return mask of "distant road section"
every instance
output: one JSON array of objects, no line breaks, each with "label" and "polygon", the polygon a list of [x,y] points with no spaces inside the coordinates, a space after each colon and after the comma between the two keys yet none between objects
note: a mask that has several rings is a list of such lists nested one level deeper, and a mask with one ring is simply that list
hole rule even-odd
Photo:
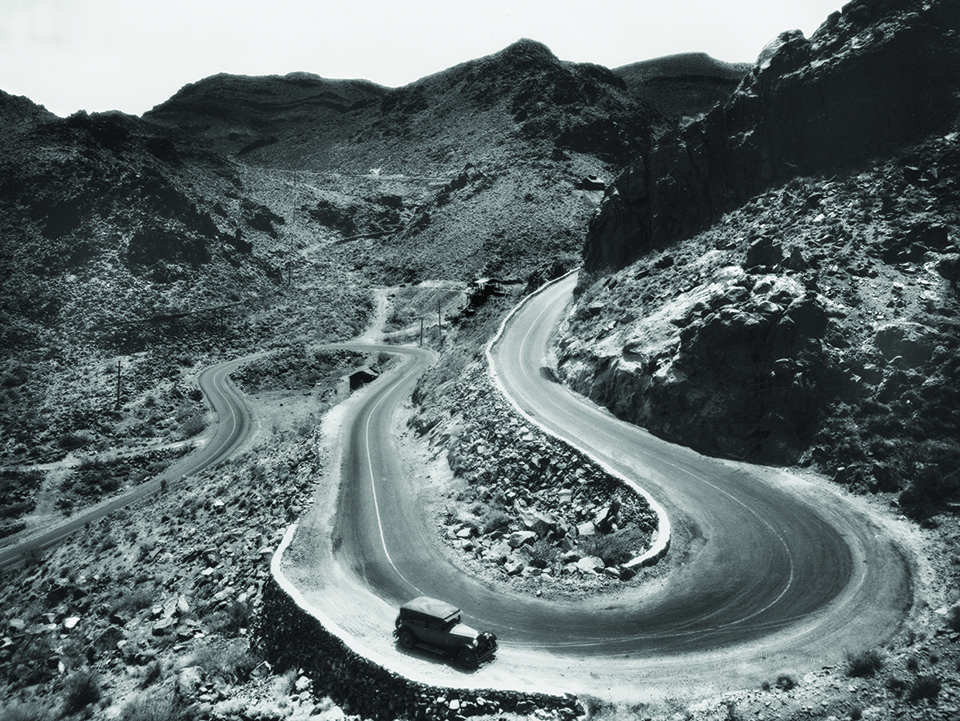
[{"label": "distant road section", "polygon": [[244,441],[250,429],[250,412],[229,379],[230,374],[243,364],[264,354],[257,354],[215,365],[201,372],[197,382],[217,416],[218,422],[212,438],[202,447],[174,464],[160,475],[91,509],[81,512],[54,528],[31,537],[20,543],[0,551],[0,570],[18,564],[26,551],[48,549],[81,528],[145,497],[158,493],[164,480],[171,482],[197,473],[224,460]]}]

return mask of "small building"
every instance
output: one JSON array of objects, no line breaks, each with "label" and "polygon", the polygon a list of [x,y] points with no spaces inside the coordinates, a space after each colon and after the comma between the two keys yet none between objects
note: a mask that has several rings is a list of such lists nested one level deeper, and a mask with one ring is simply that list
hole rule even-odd
[{"label": "small building", "polygon": [[337,396],[344,397],[379,378],[379,374],[368,366],[365,366],[355,370],[348,374],[340,377],[337,389]]},{"label": "small building", "polygon": [[605,182],[595,175],[590,175],[585,177],[577,184],[576,188],[580,190],[595,190],[604,191],[606,187]]}]

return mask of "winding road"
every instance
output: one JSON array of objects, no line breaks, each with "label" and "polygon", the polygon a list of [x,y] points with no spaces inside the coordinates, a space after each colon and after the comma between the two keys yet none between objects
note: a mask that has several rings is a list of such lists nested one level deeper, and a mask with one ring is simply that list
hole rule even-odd
[{"label": "winding road", "polygon": [[194,452],[176,462],[160,475],[81,513],[54,527],[30,537],[17,544],[0,550],[0,570],[17,565],[26,552],[47,550],[81,528],[137,501],[160,492],[164,481],[170,483],[195,474],[226,459],[239,448],[249,433],[251,422],[250,411],[228,378],[239,366],[264,354],[260,353],[219,364],[206,369],[199,374],[198,383],[218,420],[211,438]]},{"label": "winding road", "polygon": [[[398,354],[402,362],[330,415],[331,478],[323,484],[284,558],[284,572],[314,610],[356,648],[386,667],[432,684],[565,691],[633,701],[697,691],[722,690],[769,680],[780,668],[807,670],[840,660],[844,651],[876,647],[897,632],[913,605],[910,563],[883,520],[834,488],[777,469],[713,459],[666,442],[617,419],[554,382],[542,370],[551,335],[570,302],[577,277],[569,276],[528,297],[510,316],[488,352],[492,375],[509,400],[532,422],[592,456],[607,469],[650,493],[666,511],[674,531],[666,575],[624,583],[621,591],[575,602],[558,602],[510,593],[465,575],[444,555],[424,501],[431,492],[427,470],[407,468],[397,448],[397,429],[419,375],[437,358],[433,352],[410,347],[340,344],[336,347]],[[495,661],[468,675],[434,658],[398,650],[389,634],[398,604],[423,593],[461,605],[470,624],[497,632],[501,646]],[[250,428],[250,414],[227,378],[247,357],[212,367],[200,375],[199,383],[220,420],[213,439],[164,475],[168,480],[193,474],[222,460],[242,443]],[[0,567],[14,563],[27,547],[46,548],[84,524],[160,489],[160,477],[47,533],[0,553]]]},{"label": "winding road", "polygon": [[[341,427],[341,480],[336,502],[318,503],[306,526],[331,530],[330,555],[301,547],[296,555],[312,557],[307,565],[291,564],[290,577],[319,614],[345,630],[382,663],[411,676],[463,686],[464,675],[385,644],[396,605],[418,594],[437,596],[463,607],[471,625],[495,631],[502,642],[498,658],[469,678],[469,685],[556,689],[636,699],[677,686],[720,689],[770,679],[781,668],[807,670],[842,660],[844,651],[875,647],[894,635],[913,605],[910,563],[879,517],[825,484],[804,480],[783,470],[709,458],[664,441],[619,420],[552,381],[541,370],[550,337],[570,301],[576,277],[572,275],[528,298],[510,317],[489,352],[493,375],[509,399],[533,422],[584,451],[617,475],[644,488],[665,508],[674,529],[669,575],[625,584],[622,592],[577,602],[556,602],[502,592],[464,574],[446,560],[419,496],[425,492],[425,474],[403,469],[394,445],[398,409],[430,358],[418,349],[395,348],[406,360],[393,376],[374,384],[348,408]],[[310,543],[323,545],[318,533],[305,533]],[[383,350],[372,346],[348,346],[358,350]]]}]

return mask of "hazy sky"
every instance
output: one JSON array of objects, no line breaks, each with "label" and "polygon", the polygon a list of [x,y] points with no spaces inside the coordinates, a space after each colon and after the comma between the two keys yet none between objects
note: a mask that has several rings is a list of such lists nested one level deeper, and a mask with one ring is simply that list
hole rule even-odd
[{"label": "hazy sky", "polygon": [[0,90],[28,97],[62,117],[81,109],[92,112],[116,109],[138,115],[169,98],[183,85],[220,72],[254,75],[307,71],[329,78],[364,78],[394,88],[457,64],[498,51],[524,36],[545,43],[561,59],[615,67],[678,52],[701,51],[728,62],[753,62],[764,45],[783,30],[800,28],[808,37],[843,0],[577,0],[337,0],[0,0]]}]

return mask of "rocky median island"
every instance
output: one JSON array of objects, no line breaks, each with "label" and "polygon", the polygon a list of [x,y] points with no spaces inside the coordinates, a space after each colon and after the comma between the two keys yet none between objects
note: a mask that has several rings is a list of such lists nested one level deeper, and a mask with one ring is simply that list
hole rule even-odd
[{"label": "rocky median island", "polygon": [[612,588],[635,577],[642,566],[641,557],[651,547],[658,529],[658,518],[644,498],[572,447],[531,426],[499,395],[484,367],[473,363],[445,390],[446,403],[450,404],[449,420],[441,423],[439,416],[428,416],[425,410],[408,422],[414,434],[426,439],[446,481],[434,511],[438,530],[459,564],[474,575],[536,593],[577,595]]}]

